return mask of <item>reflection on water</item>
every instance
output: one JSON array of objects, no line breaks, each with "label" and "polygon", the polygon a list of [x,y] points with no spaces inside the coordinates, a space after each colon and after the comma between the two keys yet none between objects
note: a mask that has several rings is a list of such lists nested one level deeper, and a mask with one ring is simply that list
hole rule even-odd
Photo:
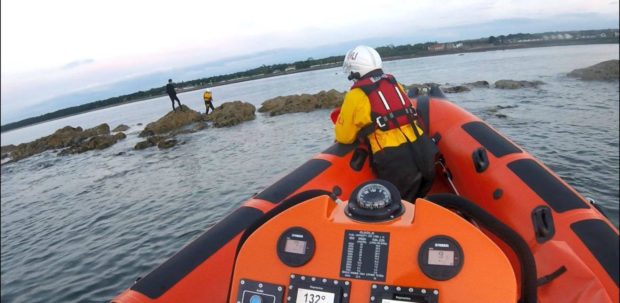
[{"label": "reflection on water", "polygon": [[[131,148],[138,142],[137,133],[147,123],[165,114],[170,108],[169,99],[157,98],[49,122],[3,134],[3,144],[24,142],[46,135],[65,125],[89,127],[105,122],[113,127],[121,123],[129,125],[128,138],[105,150],[64,157],[48,152],[1,167],[1,270],[2,302],[100,302],[108,300],[176,252],[184,245],[220,220],[253,194],[263,189],[333,143],[329,111],[271,117],[258,115],[256,120],[226,129],[209,128],[196,133],[179,136],[181,143],[169,150],[150,149],[135,151]],[[619,174],[618,83],[583,82],[565,77],[570,70],[618,57],[618,45],[596,45],[515,50],[433,57],[386,62],[384,70],[395,74],[402,83],[436,82],[457,84],[482,80],[493,82],[500,79],[541,80],[547,83],[538,89],[503,90],[478,88],[466,93],[450,95],[451,100],[482,118],[541,160],[581,193],[598,201],[618,226]],[[259,105],[266,99],[280,95],[315,92],[333,88],[344,91],[349,85],[338,68],[222,86],[214,89],[215,103],[241,100]],[[204,110],[200,90],[179,95],[182,102],[197,110]]]}]

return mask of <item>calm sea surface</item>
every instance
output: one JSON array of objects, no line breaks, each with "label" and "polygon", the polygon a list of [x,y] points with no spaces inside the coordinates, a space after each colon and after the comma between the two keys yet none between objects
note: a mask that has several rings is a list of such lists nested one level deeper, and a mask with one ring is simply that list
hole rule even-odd
[{"label": "calm sea surface", "polygon": [[[219,129],[212,128],[178,137],[183,143],[169,150],[150,149],[134,152],[133,147],[140,139],[136,136],[144,126],[167,113],[171,108],[169,99],[162,97],[52,121],[2,134],[2,145],[32,141],[67,125],[86,128],[107,122],[112,128],[122,123],[131,126],[126,139],[105,150],[64,157],[48,152],[11,164],[1,166],[1,302],[105,302],[131,285],[137,277],[143,276],[240,205],[247,198],[263,189],[333,143],[333,132],[328,110],[272,117],[258,114],[256,119],[231,128]],[[429,82],[456,84],[484,80],[492,83],[499,79],[540,80],[546,83],[537,89],[504,90],[479,88],[465,93],[446,95],[454,102],[482,118],[542,161],[586,197],[595,199],[618,226],[619,182],[619,82],[584,82],[566,77],[566,72],[618,57],[619,48],[616,44],[538,48],[450,55],[386,62],[384,69],[405,84]],[[214,88],[215,105],[228,101],[240,100],[260,106],[263,101],[276,96],[317,92],[330,89],[345,91],[350,85],[339,69],[327,69],[228,85]],[[196,110],[205,111],[200,90],[179,95],[181,102]],[[496,113],[504,114],[507,118],[497,118]],[[497,105],[510,108],[497,110]]]}]

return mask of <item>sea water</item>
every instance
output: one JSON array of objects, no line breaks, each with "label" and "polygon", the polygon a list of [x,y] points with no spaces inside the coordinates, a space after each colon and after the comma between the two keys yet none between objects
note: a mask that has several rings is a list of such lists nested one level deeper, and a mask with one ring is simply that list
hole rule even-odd
[{"label": "sea water", "polygon": [[[32,141],[67,125],[86,128],[107,122],[112,128],[122,123],[130,126],[127,138],[107,149],[62,157],[50,151],[1,167],[1,302],[104,302],[131,286],[134,280],[146,274],[239,206],[251,195],[262,190],[333,143],[333,127],[327,110],[270,117],[257,113],[256,119],[230,128],[211,128],[178,137],[180,144],[168,150],[149,149],[137,151],[133,148],[143,127],[172,110],[168,97],[160,97],[47,122],[2,134],[2,145]],[[432,82],[455,85],[481,80],[493,82],[500,79],[539,80],[546,83],[538,88],[503,90],[491,88],[474,88],[469,92],[447,95],[450,100],[480,117],[543,162],[584,196],[595,199],[618,226],[619,180],[619,82],[586,82],[566,77],[567,72],[611,59],[618,59],[618,44],[536,48],[448,55],[385,62],[384,69],[405,84]],[[284,95],[318,92],[331,89],[345,91],[350,85],[340,69],[336,68],[281,76],[215,87],[213,91],[215,107],[224,102],[239,100],[260,106],[267,99]],[[181,102],[196,110],[203,111],[202,90],[179,94]]]}]

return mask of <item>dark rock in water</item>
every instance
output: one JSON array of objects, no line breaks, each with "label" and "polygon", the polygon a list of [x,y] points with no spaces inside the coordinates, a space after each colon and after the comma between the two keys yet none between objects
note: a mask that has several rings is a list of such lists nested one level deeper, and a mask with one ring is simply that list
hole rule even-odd
[{"label": "dark rock in water", "polygon": [[111,131],[114,132],[120,132],[127,131],[130,127],[126,125],[122,124],[119,125]]},{"label": "dark rock in water", "polygon": [[490,86],[489,82],[483,80],[481,81],[477,81],[469,83],[465,83],[466,86],[478,88],[489,88]]},{"label": "dark rock in water", "polygon": [[192,128],[192,130],[193,132],[202,130],[209,127],[208,126],[207,123],[203,122],[198,122],[200,123],[196,123]]},{"label": "dark rock in water", "polygon": [[507,115],[503,114],[496,114],[495,116],[498,118],[503,118],[501,119],[507,118]]},{"label": "dark rock in water", "polygon": [[139,150],[158,145],[160,142],[166,140],[170,138],[169,136],[149,136],[145,141],[141,141],[137,143],[134,147],[134,149]]},{"label": "dark rock in water", "polygon": [[172,138],[172,139],[163,140],[159,141],[159,142],[157,145],[159,149],[165,149],[170,148],[176,145],[178,141],[176,139]]},{"label": "dark rock in water", "polygon": [[468,87],[460,85],[456,86],[442,88],[442,91],[446,93],[458,93],[470,91],[470,90]]},{"label": "dark rock in water", "polygon": [[117,152],[119,153],[115,154],[115,156],[119,156],[126,155],[126,153],[124,152]]},{"label": "dark rock in water", "polygon": [[516,108],[519,106],[517,105],[506,105],[508,106],[497,105],[496,108],[499,109],[505,109]]},{"label": "dark rock in water", "polygon": [[249,103],[244,102],[240,101],[233,101],[231,102],[227,102],[222,104],[206,117],[207,120],[213,122],[213,126],[218,127],[224,127],[233,126],[241,123],[247,121],[255,119],[255,106]]},{"label": "dark rock in water", "polygon": [[567,76],[572,77],[578,78],[582,80],[590,81],[593,80],[610,81],[619,79],[619,60],[609,60],[594,65],[589,67],[574,70],[567,74]]},{"label": "dark rock in water", "polygon": [[135,125],[139,126],[144,125],[142,123],[138,123]]},{"label": "dark rock in water", "polygon": [[43,137],[31,142],[20,144],[10,153],[10,157],[15,161],[43,152],[47,150],[68,148],[69,150],[60,154],[74,153],[73,150],[81,150],[85,148],[91,147],[99,149],[105,148],[115,143],[117,139],[111,144],[104,143],[107,139],[97,138],[109,136],[110,132],[109,126],[105,123],[95,127],[84,130],[80,127],[75,127],[67,126],[58,130],[51,135]]},{"label": "dark rock in water", "polygon": [[146,149],[146,148],[154,146],[154,145],[151,141],[147,140],[143,141],[141,141],[137,143],[136,144],[134,147],[135,150],[139,150]]},{"label": "dark rock in water", "polygon": [[432,86],[440,87],[441,85],[436,83],[428,82],[430,83],[418,84],[412,84],[404,87],[409,97],[412,98],[419,96],[424,96],[429,95]]},{"label": "dark rock in water", "polygon": [[154,122],[148,124],[145,128],[139,135],[140,137],[144,137],[167,133],[193,123],[198,122],[203,120],[202,115],[198,112],[191,109],[184,105],[182,105],[180,110],[172,111],[168,112],[165,116]]},{"label": "dark rock in water", "polygon": [[1,146],[0,149],[1,159],[4,159],[10,156],[10,154],[14,149],[15,151],[16,146],[12,144],[5,146]]},{"label": "dark rock in water", "polygon": [[121,140],[126,138],[126,134],[122,132],[119,132],[113,135],[117,140]]},{"label": "dark rock in water", "polygon": [[526,81],[506,80],[499,80],[495,82],[495,88],[504,89],[511,89],[526,88],[533,87],[535,88],[542,84],[544,84],[544,82],[536,80],[537,81]]},{"label": "dark rock in water", "polygon": [[96,149],[99,150],[104,149],[113,145],[119,140],[125,139],[126,135],[122,132],[113,135],[106,134],[94,136],[77,144],[63,150],[57,155],[77,154]]},{"label": "dark rock in water", "polygon": [[322,91],[316,94],[305,94],[297,95],[281,96],[267,100],[261,106],[258,111],[262,113],[269,113],[270,116],[275,116],[288,113],[309,112],[319,109],[329,109],[337,107],[341,105],[344,98],[345,93],[333,89],[328,91]]}]

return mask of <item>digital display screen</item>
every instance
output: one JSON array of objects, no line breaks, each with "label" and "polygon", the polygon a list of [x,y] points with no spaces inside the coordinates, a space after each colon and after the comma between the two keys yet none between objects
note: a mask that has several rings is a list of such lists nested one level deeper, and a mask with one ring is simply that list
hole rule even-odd
[{"label": "digital display screen", "polygon": [[401,303],[405,302],[410,303],[415,302],[413,303],[418,302],[427,302],[425,301],[404,301],[398,300],[386,299],[382,299],[381,303]]},{"label": "digital display screen", "polygon": [[433,265],[455,266],[454,265],[454,251],[440,250],[434,250],[432,249],[428,251],[428,264]]},{"label": "digital display screen", "polygon": [[312,289],[298,288],[297,295],[295,303],[335,303],[335,293],[313,290]]},{"label": "digital display screen", "polygon": [[290,253],[301,254],[305,254],[306,252],[306,247],[307,243],[306,241],[298,240],[287,238],[285,244],[284,251]]}]

